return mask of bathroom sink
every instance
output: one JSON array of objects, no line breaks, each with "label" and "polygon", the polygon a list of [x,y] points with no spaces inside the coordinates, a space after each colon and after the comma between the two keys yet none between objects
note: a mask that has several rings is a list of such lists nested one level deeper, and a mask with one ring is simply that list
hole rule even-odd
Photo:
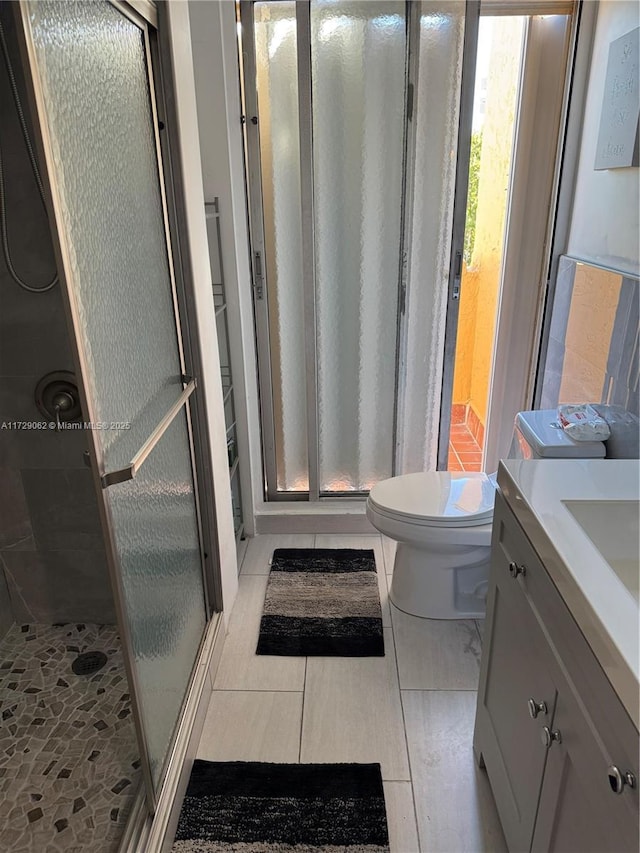
[{"label": "bathroom sink", "polygon": [[640,570],[639,543],[640,539],[640,501],[634,500],[564,500],[562,502],[625,586],[637,600],[639,600]]}]

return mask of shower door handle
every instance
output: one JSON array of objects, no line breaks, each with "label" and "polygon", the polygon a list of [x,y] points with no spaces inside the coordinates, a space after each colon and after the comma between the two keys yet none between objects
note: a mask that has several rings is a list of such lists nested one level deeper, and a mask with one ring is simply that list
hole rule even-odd
[{"label": "shower door handle", "polygon": [[460,297],[462,266],[462,252],[456,252],[455,257],[455,262],[454,277],[451,298],[457,301]]},{"label": "shower door handle", "polygon": [[262,253],[259,251],[254,251],[254,275],[255,281],[254,286],[256,299],[262,300],[264,296],[264,279],[262,259]]},{"label": "shower door handle", "polygon": [[190,380],[178,398],[155,428],[128,465],[123,468],[103,474],[101,478],[102,489],[105,489],[113,485],[128,481],[134,478],[141,467],[167,430],[177,415],[183,408],[196,387],[197,383],[195,378]]}]

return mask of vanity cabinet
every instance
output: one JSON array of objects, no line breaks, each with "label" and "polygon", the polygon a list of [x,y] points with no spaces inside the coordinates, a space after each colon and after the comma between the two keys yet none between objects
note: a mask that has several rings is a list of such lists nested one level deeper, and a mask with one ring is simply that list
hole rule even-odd
[{"label": "vanity cabinet", "polygon": [[638,733],[530,542],[500,492],[497,496],[494,517],[491,572],[473,751],[479,764],[486,767],[509,850],[545,853],[619,853],[638,850]]}]

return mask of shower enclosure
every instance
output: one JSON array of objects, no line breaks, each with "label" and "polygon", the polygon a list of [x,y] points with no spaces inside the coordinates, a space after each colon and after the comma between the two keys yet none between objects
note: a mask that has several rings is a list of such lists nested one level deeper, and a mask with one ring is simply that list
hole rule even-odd
[{"label": "shower enclosure", "polygon": [[[147,804],[152,813],[166,779],[171,753],[200,652],[220,605],[209,489],[198,489],[207,452],[200,423],[202,407],[197,388],[199,364],[197,345],[189,333],[188,300],[177,245],[178,199],[166,174],[171,142],[163,88],[155,86],[156,75],[165,73],[154,5],[100,1],[66,3],[26,0],[17,7],[17,39],[21,42],[26,86],[32,101],[60,283],[50,294],[25,294],[37,312],[37,301],[61,295],[70,332],[70,350],[62,366],[74,369],[82,410],[79,422],[53,423],[51,437],[63,441],[94,512],[93,540],[103,559],[105,605],[94,607],[92,621],[112,623],[107,646],[119,642],[124,666],[120,679],[127,706],[135,766],[118,793],[141,777]],[[46,497],[51,514],[65,497],[50,489]],[[97,834],[89,849],[113,849]],[[70,833],[72,815],[54,830]],[[63,600],[56,621],[68,621]],[[25,821],[40,820],[36,804]]]}]

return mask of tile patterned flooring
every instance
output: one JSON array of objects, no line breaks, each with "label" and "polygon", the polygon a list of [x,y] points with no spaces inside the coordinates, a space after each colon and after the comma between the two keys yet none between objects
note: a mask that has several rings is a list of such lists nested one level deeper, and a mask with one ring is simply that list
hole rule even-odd
[{"label": "tile patterned flooring", "polygon": [[482,448],[479,444],[467,425],[463,423],[458,424],[452,423],[450,429],[450,436],[448,462],[448,471],[482,471]]},{"label": "tile patterned flooring", "polygon": [[[139,780],[139,764],[131,707],[116,627],[84,624],[38,625],[13,626],[0,644],[0,850],[21,853],[107,853],[116,851]],[[76,676],[70,666],[78,654],[91,649],[108,654],[108,664],[93,675]]]},{"label": "tile patterned flooring", "polygon": [[[419,619],[400,612],[388,600],[388,588],[391,582],[395,543],[381,536],[263,535],[250,540],[242,563],[238,597],[233,610],[198,753],[204,760],[254,760],[278,762],[379,762],[382,768],[392,853],[502,853],[506,847],[485,773],[475,766],[471,748],[481,645],[481,625],[472,621],[443,621]],[[384,616],[386,657],[382,658],[291,658],[254,655],[271,554],[276,547],[339,547],[374,548]]]}]

